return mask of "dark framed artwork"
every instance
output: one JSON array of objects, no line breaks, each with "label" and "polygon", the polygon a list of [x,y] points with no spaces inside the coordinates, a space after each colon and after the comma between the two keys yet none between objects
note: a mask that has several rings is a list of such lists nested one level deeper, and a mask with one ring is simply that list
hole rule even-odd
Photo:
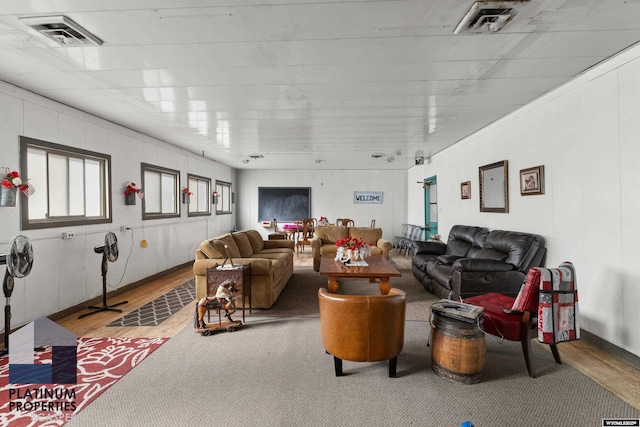
[{"label": "dark framed artwork", "polygon": [[505,160],[479,167],[479,187],[480,211],[482,212],[509,213],[508,183],[508,161]]},{"label": "dark framed artwork", "polygon": [[461,199],[470,199],[471,197],[471,181],[461,182]]},{"label": "dark framed artwork", "polygon": [[521,195],[539,195],[544,194],[544,165],[538,166],[520,170],[520,189]]}]

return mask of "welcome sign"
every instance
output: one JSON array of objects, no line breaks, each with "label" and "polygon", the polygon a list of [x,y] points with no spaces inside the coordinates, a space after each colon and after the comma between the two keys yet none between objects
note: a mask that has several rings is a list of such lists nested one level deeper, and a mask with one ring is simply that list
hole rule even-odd
[{"label": "welcome sign", "polygon": [[354,191],[354,203],[367,204],[383,204],[383,192],[358,191]]}]

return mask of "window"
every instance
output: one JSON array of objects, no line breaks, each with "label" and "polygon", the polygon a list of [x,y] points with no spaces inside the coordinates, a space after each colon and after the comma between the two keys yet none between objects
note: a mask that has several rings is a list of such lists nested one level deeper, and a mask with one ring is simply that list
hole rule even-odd
[{"label": "window", "polygon": [[36,191],[21,204],[21,229],[33,229],[112,222],[111,215],[111,179],[110,168],[111,156],[21,136],[20,141],[21,171],[23,179],[27,179]]},{"label": "window", "polygon": [[210,201],[211,191],[211,179],[202,177],[195,175],[187,174],[189,192],[192,193],[188,207],[188,216],[200,216],[211,215],[211,205]]},{"label": "window", "polygon": [[179,171],[153,165],[142,163],[142,190],[144,191],[142,220],[178,217],[180,216],[179,205],[179,187],[180,183],[179,178],[180,174]]},{"label": "window", "polygon": [[216,191],[218,198],[216,205],[216,214],[231,214],[231,183],[220,181],[216,181]]}]

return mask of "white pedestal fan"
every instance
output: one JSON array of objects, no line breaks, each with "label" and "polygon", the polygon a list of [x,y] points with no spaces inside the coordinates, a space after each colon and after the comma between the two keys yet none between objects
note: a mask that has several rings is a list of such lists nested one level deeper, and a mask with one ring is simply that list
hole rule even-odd
[{"label": "white pedestal fan", "polygon": [[14,288],[14,278],[22,278],[26,276],[30,273],[33,263],[33,249],[30,241],[26,236],[20,235],[13,238],[9,245],[9,253],[0,255],[0,265],[5,264],[7,266],[3,282],[3,290],[6,301],[4,310],[5,320],[4,324],[5,328],[4,337],[4,349],[0,351],[0,356],[7,354],[9,350],[9,337],[11,330],[11,313],[10,298]]},{"label": "white pedestal fan", "polygon": [[118,244],[116,235],[112,232],[108,232],[105,236],[104,245],[94,247],[94,252],[103,254],[101,268],[103,289],[102,306],[89,306],[88,309],[94,309],[94,311],[80,315],[78,319],[103,311],[109,311],[122,312],[122,310],[115,307],[128,303],[128,301],[122,301],[111,306],[107,305],[107,283],[106,279],[108,268],[108,262],[115,262],[118,258]]}]

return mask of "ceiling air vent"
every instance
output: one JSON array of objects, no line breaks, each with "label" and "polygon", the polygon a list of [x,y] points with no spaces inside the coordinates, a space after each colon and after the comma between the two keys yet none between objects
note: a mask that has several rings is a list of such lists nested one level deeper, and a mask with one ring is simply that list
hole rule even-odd
[{"label": "ceiling air vent", "polygon": [[66,16],[45,16],[41,17],[29,17],[19,18],[19,20],[41,34],[62,46],[85,46],[90,44],[101,45],[103,44],[102,40],[92,34],[84,28]]},{"label": "ceiling air vent", "polygon": [[248,156],[249,157],[255,160],[258,159],[264,158],[264,156],[260,154],[253,154]]},{"label": "ceiling air vent", "polygon": [[518,1],[476,1],[468,12],[455,29],[454,34],[475,33],[493,33],[499,31],[507,25],[524,7],[529,0],[520,0]]}]

